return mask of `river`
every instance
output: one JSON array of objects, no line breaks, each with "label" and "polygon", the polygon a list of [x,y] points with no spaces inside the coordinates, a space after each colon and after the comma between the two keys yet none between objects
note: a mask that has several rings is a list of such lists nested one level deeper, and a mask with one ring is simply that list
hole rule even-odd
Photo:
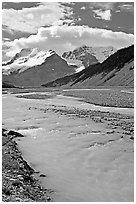
[{"label": "river", "polygon": [[[43,186],[54,190],[54,201],[72,202],[100,202],[119,202],[124,201],[131,202],[134,198],[133,170],[134,166],[133,155],[133,141],[127,136],[122,139],[119,131],[112,134],[108,134],[109,130],[105,123],[97,123],[89,118],[85,118],[75,117],[74,110],[76,108],[83,110],[92,110],[107,111],[119,113],[123,113],[124,109],[118,108],[96,106],[84,102],[79,99],[71,97],[65,97],[60,95],[44,100],[17,98],[13,95],[9,94],[5,94],[3,97],[3,122],[3,127],[16,130],[25,135],[25,137],[17,140],[20,149],[24,157],[36,171],[37,171],[48,176],[39,178],[37,173],[36,175],[41,181]],[[61,114],[61,111],[56,112],[53,110],[73,111],[73,115]],[[131,109],[125,109],[125,114],[132,116],[134,111]]]}]

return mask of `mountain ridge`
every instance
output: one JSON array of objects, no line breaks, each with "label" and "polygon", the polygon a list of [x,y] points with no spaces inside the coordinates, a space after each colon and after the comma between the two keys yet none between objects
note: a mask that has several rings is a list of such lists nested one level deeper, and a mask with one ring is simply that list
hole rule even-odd
[{"label": "mountain ridge", "polygon": [[38,50],[36,49],[29,50],[27,49],[22,49],[20,53],[16,54],[8,63],[4,65],[2,81],[9,83],[13,83],[16,86],[39,86],[45,81],[50,82],[48,81],[54,80],[61,76],[62,77],[69,74],[75,73],[76,66],[68,65],[66,61],[61,58],[56,52],[51,50],[47,51],[48,52],[42,51],[38,52]]},{"label": "mountain ridge", "polygon": [[[125,82],[125,78],[127,78],[127,74],[129,76],[131,81],[130,85],[134,86],[134,69],[134,45],[131,46],[126,48],[124,48],[119,50],[108,58],[102,63],[97,64],[95,65],[91,65],[87,68],[78,73],[58,79],[54,81],[42,85],[42,86],[49,87],[65,86],[74,87],[79,87],[84,86],[82,87],[87,87],[95,85],[104,85],[108,84],[109,86],[111,85],[109,81],[112,81],[112,86],[117,86],[118,84],[122,85],[126,83],[124,82],[119,82],[119,77],[115,84],[113,81],[113,79],[117,78],[117,75],[120,75]],[[129,79],[127,79],[128,81],[128,86],[129,84]],[[125,72],[122,71],[123,67]],[[126,76],[125,74],[126,71]]]},{"label": "mountain ridge", "polygon": [[[38,49],[25,49],[21,50],[21,52],[16,54],[13,59],[7,63],[8,65],[3,65],[7,68],[9,66],[9,69],[5,69],[3,73],[2,81],[10,84],[14,84],[14,86],[26,86],[30,87],[35,86],[40,86],[42,85],[46,87],[62,86],[66,85],[71,86],[88,86],[92,85],[92,80],[95,85],[100,85],[109,84],[110,85],[109,81],[112,81],[113,86],[114,84],[113,79],[117,78],[117,74],[121,74],[120,70],[125,66],[125,63],[128,63],[130,70],[126,68],[124,69],[128,76],[133,79],[133,66],[134,66],[130,60],[133,61],[134,57],[134,47],[133,45],[129,47],[119,50],[106,59],[104,62],[91,65],[79,72],[75,73],[76,66],[70,65],[54,51],[50,50],[46,52],[44,51],[38,52]],[[32,59],[29,61],[29,57]],[[122,80],[126,80],[123,77]],[[13,70],[12,68],[13,65]]]},{"label": "mountain ridge", "polygon": [[112,46],[104,47],[92,47],[84,45],[82,46],[77,48],[72,51],[66,52],[63,53],[62,56],[64,59],[69,60],[80,60],[85,67],[85,68],[92,64],[96,64],[100,62],[100,63],[107,59],[110,55],[114,54],[117,50],[113,47]]}]

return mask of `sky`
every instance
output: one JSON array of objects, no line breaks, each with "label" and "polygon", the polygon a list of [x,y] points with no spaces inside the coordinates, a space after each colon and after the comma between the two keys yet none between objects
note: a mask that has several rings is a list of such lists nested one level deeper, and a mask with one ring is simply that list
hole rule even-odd
[{"label": "sky", "polygon": [[63,52],[73,50],[83,45],[95,47],[104,46],[112,46],[117,49],[127,47],[134,43],[134,3],[130,1],[128,2],[81,2],[57,2],[2,2],[2,51],[3,61],[7,61],[23,48],[36,48],[47,51],[51,49],[56,51],[61,56]]}]

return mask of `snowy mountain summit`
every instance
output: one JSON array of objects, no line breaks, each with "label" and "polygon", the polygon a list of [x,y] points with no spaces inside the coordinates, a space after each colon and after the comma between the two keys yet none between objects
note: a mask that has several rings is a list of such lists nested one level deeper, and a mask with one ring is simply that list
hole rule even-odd
[{"label": "snowy mountain summit", "polygon": [[111,48],[95,48],[84,46],[79,48],[78,48],[72,52],[65,53],[61,58],[55,51],[52,50],[46,51],[41,50],[40,52],[37,48],[30,49],[30,48],[23,49],[18,53],[10,60],[2,66],[3,78],[3,82],[13,83],[13,85],[18,86],[39,86],[44,83],[47,83],[61,77],[63,77],[67,75],[73,74],[76,72],[78,72],[87,67],[91,64],[98,64],[101,58],[106,58],[115,51]]},{"label": "snowy mountain summit", "polygon": [[68,65],[68,63],[58,55],[55,51],[51,50],[47,51],[40,51],[37,49],[22,49],[21,51],[14,56],[11,60],[4,64],[3,65],[3,82],[7,82],[15,85],[16,86],[39,86],[43,83],[48,82],[67,75],[75,73],[75,71],[77,67],[72,65]]},{"label": "snowy mountain summit", "polygon": [[38,51],[38,49],[36,48],[31,49],[28,48],[24,49],[23,49],[18,53],[9,61],[7,63],[3,64],[3,73],[8,74],[12,73],[10,72],[18,71],[19,73],[25,71],[25,70],[34,66],[40,65],[47,61],[46,60],[46,59],[51,56],[56,54],[55,51],[50,50],[48,51]]},{"label": "snowy mountain summit", "polygon": [[63,53],[62,57],[67,60],[69,61],[70,60],[80,60],[85,67],[85,68],[93,64],[96,64],[100,62],[101,63],[105,60],[111,55],[115,53],[117,50],[114,48],[110,46],[108,47],[92,47],[84,45],[72,51],[66,52]]}]

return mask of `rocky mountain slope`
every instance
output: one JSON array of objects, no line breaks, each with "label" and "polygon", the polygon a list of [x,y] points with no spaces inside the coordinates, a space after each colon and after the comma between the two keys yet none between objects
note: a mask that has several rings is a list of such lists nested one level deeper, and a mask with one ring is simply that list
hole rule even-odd
[{"label": "rocky mountain slope", "polygon": [[6,83],[7,82],[2,82],[2,88],[18,88],[16,87],[12,84]]},{"label": "rocky mountain slope", "polygon": [[115,48],[111,47],[96,47],[82,46],[72,51],[66,52],[63,53],[62,57],[67,60],[68,64],[69,62],[72,63],[73,61],[73,65],[75,63],[78,67],[77,61],[81,63],[84,68],[88,67],[90,65],[96,64],[100,62],[102,62],[107,59],[110,55],[114,54],[117,50]]},{"label": "rocky mountain slope", "polygon": [[36,49],[23,49],[23,50],[15,55],[11,60],[4,64],[3,65],[3,78],[2,76],[3,82],[13,84],[16,86],[40,86],[42,83],[51,81],[57,79],[58,77],[62,77],[70,74],[75,73],[76,66],[74,66],[68,65],[66,61],[59,56],[56,52],[51,50],[47,52],[43,51],[39,51]]},{"label": "rocky mountain slope", "polygon": [[91,65],[87,68],[78,73],[58,79],[49,83],[45,84],[42,86],[49,87],[66,86],[71,87],[69,86],[76,87],[81,87],[81,88],[100,85],[103,86],[134,86],[134,47],[133,45],[129,47],[119,50],[103,62],[95,65]]}]

